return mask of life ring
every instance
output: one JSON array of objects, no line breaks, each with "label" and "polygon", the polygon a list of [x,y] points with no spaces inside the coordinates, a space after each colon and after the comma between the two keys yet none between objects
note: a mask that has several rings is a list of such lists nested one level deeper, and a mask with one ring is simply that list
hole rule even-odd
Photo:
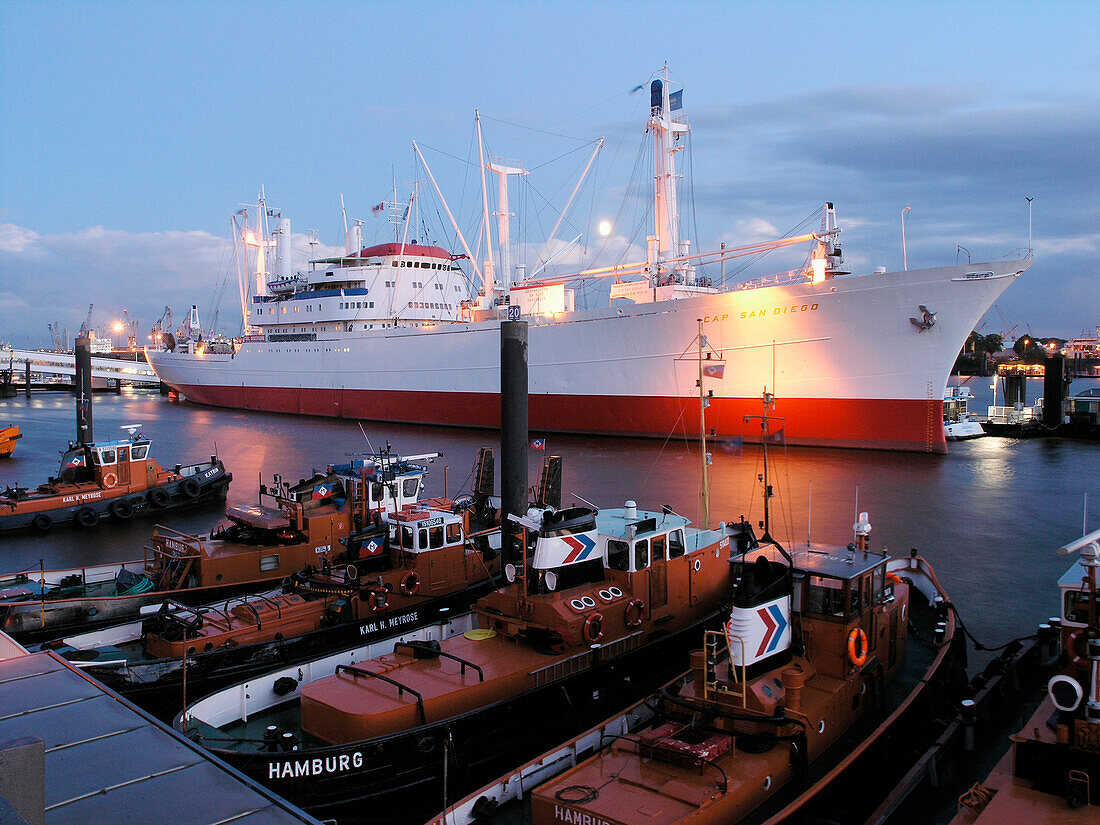
[{"label": "life ring", "polygon": [[186,498],[194,498],[198,497],[201,491],[199,483],[195,480],[191,478],[184,478],[179,484],[179,490]]},{"label": "life ring", "polygon": [[1090,665],[1090,661],[1087,655],[1088,639],[1087,631],[1088,627],[1075,629],[1067,639],[1065,649],[1070,662],[1074,666],[1080,668],[1088,668]]},{"label": "life ring", "polygon": [[401,580],[400,585],[401,591],[407,595],[414,595],[419,591],[420,585],[420,577],[415,571],[408,571]]},{"label": "life ring", "polygon": [[600,613],[596,612],[589,615],[586,619],[583,628],[583,636],[585,641],[591,644],[596,642],[603,637],[603,630],[602,625],[603,621],[603,617]]},{"label": "life ring", "polygon": [[88,507],[84,507],[76,512],[74,519],[79,526],[87,528],[93,527],[99,522],[99,514],[94,510]]},{"label": "life ring", "polygon": [[103,477],[103,485],[108,488],[114,488],[118,483],[118,478],[116,474],[112,472],[108,472]]},{"label": "life ring", "polygon": [[134,505],[128,500],[123,498],[117,499],[111,502],[108,508],[111,515],[120,521],[124,521],[130,518],[134,512]]},{"label": "life ring", "polygon": [[153,488],[148,494],[147,498],[152,505],[159,508],[167,507],[170,502],[170,495],[167,490],[161,487]]},{"label": "life ring", "polygon": [[624,623],[626,627],[633,628],[641,626],[645,608],[645,602],[640,598],[634,598],[627,603],[624,615]]},{"label": "life ring", "polygon": [[851,632],[848,637],[847,651],[850,662],[857,667],[861,667],[866,663],[868,656],[868,642],[866,634],[860,627],[856,627]]},{"label": "life ring", "polygon": [[386,594],[375,590],[370,590],[367,596],[367,602],[369,607],[372,612],[380,612],[386,608]]},{"label": "life ring", "polygon": [[37,513],[31,521],[32,528],[39,532],[48,532],[52,526],[52,520],[49,515],[42,513]]}]

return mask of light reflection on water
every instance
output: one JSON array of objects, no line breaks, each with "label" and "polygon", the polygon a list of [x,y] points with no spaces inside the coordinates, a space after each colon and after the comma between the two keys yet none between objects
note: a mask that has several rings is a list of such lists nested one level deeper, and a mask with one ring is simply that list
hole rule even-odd
[{"label": "light reflection on water", "polygon": [[[783,542],[805,542],[808,531],[815,542],[843,545],[850,541],[858,509],[870,513],[872,546],[903,554],[915,547],[930,559],[973,634],[993,645],[1027,632],[1057,609],[1054,582],[1069,564],[1053,550],[1081,533],[1084,494],[1094,503],[1089,529],[1100,527],[1100,482],[1095,473],[1100,444],[1041,439],[1019,441],[989,437],[951,445],[947,456],[846,450],[772,448],[771,479],[778,496],[772,502],[773,534]],[[235,504],[255,501],[259,474],[295,479],[367,447],[355,422],[210,409],[172,403],[147,390],[95,398],[95,432],[102,439],[114,437],[122,424],[141,423],[153,443],[153,455],[167,466],[204,460],[216,448],[235,478],[228,499]],[[699,517],[700,456],[694,442],[550,435],[547,452],[564,456],[564,498],[579,496],[598,505],[615,506],[630,498],[654,510],[665,504],[693,520]],[[0,535],[0,570],[67,566],[140,557],[153,522],[140,521],[91,531],[59,530],[45,538],[22,534]],[[0,484],[36,485],[57,471],[59,452],[76,429],[72,396],[41,392],[28,403],[24,398],[0,400],[0,422],[19,423],[24,434],[12,459],[0,464]],[[432,466],[425,493],[437,496],[445,491],[443,465],[448,466],[448,493],[467,483],[476,448],[498,440],[497,432],[368,423],[363,425],[376,450],[388,441],[401,453],[442,451],[445,459]],[[713,448],[711,521],[762,518],[759,475],[763,470],[759,446],[746,446],[740,455]],[[220,515],[217,509],[174,515],[168,523],[184,531],[207,530]],[[531,484],[536,480],[539,452],[529,451]]]}]

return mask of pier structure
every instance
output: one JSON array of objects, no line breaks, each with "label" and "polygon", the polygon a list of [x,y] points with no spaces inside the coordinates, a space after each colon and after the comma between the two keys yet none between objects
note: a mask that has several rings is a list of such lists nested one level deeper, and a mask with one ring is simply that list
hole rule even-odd
[{"label": "pier structure", "polygon": [[[73,353],[60,353],[32,350],[6,349],[0,351],[0,364],[11,364],[13,373],[26,372],[41,375],[73,378],[76,372],[75,357]],[[140,360],[133,361],[101,356],[91,358],[91,377],[142,385],[159,386],[160,380],[141,354]]]}]

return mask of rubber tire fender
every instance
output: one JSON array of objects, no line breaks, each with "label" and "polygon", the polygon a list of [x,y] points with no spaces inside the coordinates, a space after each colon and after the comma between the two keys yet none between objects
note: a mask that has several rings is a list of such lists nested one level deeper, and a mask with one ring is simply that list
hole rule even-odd
[{"label": "rubber tire fender", "polygon": [[83,507],[74,514],[74,522],[79,526],[85,528],[90,528],[98,524],[100,516],[96,511],[88,507]]},{"label": "rubber tire fender", "polygon": [[192,478],[186,478],[179,482],[179,490],[184,497],[192,499],[197,498],[201,492],[201,488],[198,482]]},{"label": "rubber tire fender", "polygon": [[169,505],[171,497],[167,490],[161,487],[157,487],[149,491],[147,496],[148,500],[154,507],[163,508]]}]

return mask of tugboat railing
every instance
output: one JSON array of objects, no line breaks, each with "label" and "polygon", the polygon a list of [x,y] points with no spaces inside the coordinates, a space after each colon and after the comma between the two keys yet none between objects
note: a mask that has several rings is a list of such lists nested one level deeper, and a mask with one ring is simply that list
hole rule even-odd
[{"label": "tugboat railing", "polygon": [[598,663],[604,656],[615,658],[630,650],[639,646],[644,635],[639,631],[608,644],[583,651],[565,659],[560,660],[530,673],[534,680],[537,688],[561,680],[591,667]]},{"label": "tugboat railing", "polygon": [[427,722],[422,695],[410,687],[382,674],[356,667],[352,665],[338,664],[335,671],[336,676],[343,672],[347,672],[355,676],[361,676],[380,679],[398,688],[399,697],[406,691],[416,697],[418,710],[421,724],[426,726]]},{"label": "tugboat railing", "polygon": [[394,652],[403,647],[412,650],[415,656],[416,651],[420,651],[429,650],[431,657],[440,657],[449,659],[458,662],[461,666],[460,673],[464,676],[467,665],[477,672],[479,677],[479,682],[484,682],[484,673],[482,668],[478,665],[470,661],[453,654],[440,650],[435,647],[426,647],[426,643],[417,641],[399,641],[394,644]]}]

